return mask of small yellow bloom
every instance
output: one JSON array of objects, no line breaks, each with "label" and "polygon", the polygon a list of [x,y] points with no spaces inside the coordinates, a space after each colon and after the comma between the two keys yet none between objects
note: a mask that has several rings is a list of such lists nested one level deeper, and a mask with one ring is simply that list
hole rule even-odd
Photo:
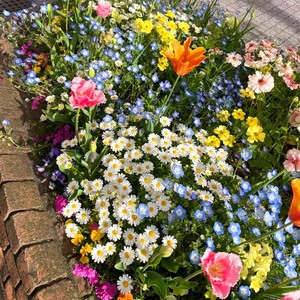
[{"label": "small yellow bloom", "polygon": [[177,26],[175,22],[173,21],[169,21],[167,25],[171,31],[175,31],[177,28]]},{"label": "small yellow bloom", "polygon": [[37,66],[33,68],[33,71],[38,74],[40,73],[41,69],[41,67],[37,67]]},{"label": "small yellow bloom", "polygon": [[174,19],[176,15],[170,10],[169,9],[165,15],[167,15],[165,16],[172,18],[170,19]]},{"label": "small yellow bloom", "polygon": [[233,118],[237,120],[244,120],[245,118],[245,112],[241,109],[234,109],[234,111],[232,113]]},{"label": "small yellow bloom", "polygon": [[259,121],[257,117],[247,117],[246,124],[247,122],[247,125],[251,126],[255,125],[259,125]]},{"label": "small yellow bloom", "polygon": [[221,121],[224,122],[228,121],[229,117],[230,117],[230,113],[226,110],[222,110],[216,114],[217,118]]},{"label": "small yellow bloom", "polygon": [[207,137],[205,141],[205,145],[207,146],[211,146],[216,148],[220,147],[220,139],[214,135]]},{"label": "small yellow bloom", "polygon": [[83,245],[80,250],[80,252],[82,256],[86,256],[90,253],[92,252],[92,246],[88,243],[86,243],[84,247]]},{"label": "small yellow bloom", "polygon": [[163,71],[168,67],[169,63],[167,58],[163,56],[164,57],[160,57],[158,60],[158,64],[157,65],[160,70]]},{"label": "small yellow bloom", "polygon": [[79,259],[82,264],[87,264],[89,262],[89,258],[87,256],[83,256]]},{"label": "small yellow bloom", "polygon": [[263,132],[263,128],[259,125],[253,125],[248,128],[246,133],[248,137],[247,140],[251,143],[257,142],[259,141],[263,142],[265,138],[265,133]]},{"label": "small yellow bloom", "polygon": [[84,237],[81,233],[77,233],[75,237],[72,239],[71,240],[72,243],[77,246],[78,245],[81,243],[84,238]]},{"label": "small yellow bloom", "polygon": [[96,230],[92,230],[90,236],[92,241],[95,242],[97,241],[98,242],[100,241],[102,237],[104,237],[105,234],[98,229]]},{"label": "small yellow bloom", "polygon": [[250,88],[245,88],[247,89],[241,89],[240,92],[240,96],[243,98],[249,98],[253,100],[256,98],[255,95],[256,94],[252,91],[248,89]]},{"label": "small yellow bloom", "polygon": [[233,147],[233,146],[236,141],[235,137],[232,135],[228,135],[227,138],[221,139],[224,145],[228,146],[229,147]]},{"label": "small yellow bloom", "polygon": [[179,29],[180,29],[186,34],[190,33],[189,32],[190,25],[188,23],[184,22],[180,22],[178,25]]}]

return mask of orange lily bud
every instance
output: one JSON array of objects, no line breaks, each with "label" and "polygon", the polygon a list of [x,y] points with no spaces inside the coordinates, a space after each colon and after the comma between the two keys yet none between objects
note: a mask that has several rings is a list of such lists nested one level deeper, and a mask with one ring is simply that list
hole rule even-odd
[{"label": "orange lily bud", "polygon": [[288,214],[289,217],[292,222],[295,226],[300,227],[300,179],[298,178],[291,180],[291,185],[293,192],[293,196],[290,208]]},{"label": "orange lily bud", "polygon": [[125,294],[121,293],[117,299],[118,300],[133,300],[134,299],[132,295],[133,294]]},{"label": "orange lily bud", "polygon": [[164,55],[172,62],[174,70],[179,76],[184,76],[189,73],[203,61],[207,57],[203,55],[206,51],[204,47],[198,47],[192,50],[189,49],[192,40],[191,36],[185,40],[183,47],[179,42],[180,41],[175,40],[171,42],[174,51],[167,50],[163,50],[160,52]]}]

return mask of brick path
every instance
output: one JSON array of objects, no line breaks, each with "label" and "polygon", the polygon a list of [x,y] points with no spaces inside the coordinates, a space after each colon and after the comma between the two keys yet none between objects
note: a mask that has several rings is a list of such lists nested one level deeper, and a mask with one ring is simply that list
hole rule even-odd
[{"label": "brick path", "polygon": [[[254,7],[255,12],[253,21],[252,23],[255,27],[253,31],[247,35],[247,39],[259,39],[267,38],[276,41],[278,45],[300,47],[300,0],[256,0]],[[221,7],[227,10],[230,15],[236,14],[239,16],[243,16],[255,0],[219,0]]]}]

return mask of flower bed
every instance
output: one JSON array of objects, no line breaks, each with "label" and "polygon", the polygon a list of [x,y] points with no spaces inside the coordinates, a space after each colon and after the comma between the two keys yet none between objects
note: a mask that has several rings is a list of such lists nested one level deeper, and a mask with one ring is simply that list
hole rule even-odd
[{"label": "flower bed", "polygon": [[300,54],[291,47],[281,49],[269,40],[243,42],[243,36],[250,28],[250,23],[225,16],[214,0],[210,3],[142,2],[93,2],[70,0],[41,6],[36,10],[26,10],[16,13],[2,25],[7,38],[15,44],[16,54],[9,76],[16,86],[32,94],[31,108],[42,112],[33,141],[48,152],[33,148],[41,157],[38,169],[44,179],[57,194],[53,204],[65,227],[65,234],[71,241],[79,260],[73,274],[85,278],[94,288],[96,297],[100,299],[255,299],[299,299],[299,281],[297,260],[299,256],[300,222],[299,197],[300,188],[299,169],[299,89]]}]

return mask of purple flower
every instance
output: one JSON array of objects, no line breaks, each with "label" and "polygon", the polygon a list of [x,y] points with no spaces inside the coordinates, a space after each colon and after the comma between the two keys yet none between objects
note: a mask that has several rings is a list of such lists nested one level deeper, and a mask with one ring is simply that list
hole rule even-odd
[{"label": "purple flower", "polygon": [[99,284],[95,287],[96,294],[99,299],[104,300],[109,300],[113,299],[116,295],[118,290],[116,285],[114,284],[112,284],[105,280],[103,283]]}]

